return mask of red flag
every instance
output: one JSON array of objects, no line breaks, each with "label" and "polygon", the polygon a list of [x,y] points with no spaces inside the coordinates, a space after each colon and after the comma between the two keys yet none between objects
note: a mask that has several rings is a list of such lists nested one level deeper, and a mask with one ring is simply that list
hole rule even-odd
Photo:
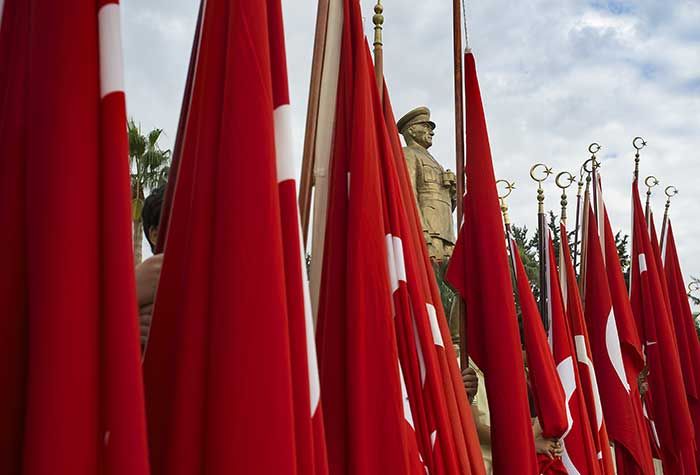
[{"label": "red flag", "polygon": [[[588,415],[589,424],[603,474],[615,474],[614,469],[606,424],[604,420],[597,379],[581,300],[575,273],[568,245],[562,244],[562,264],[564,271],[564,279],[561,283],[566,305],[566,311],[577,356],[579,377]],[[560,229],[561,243],[566,243],[569,237],[565,226],[562,222]]]},{"label": "red flag", "polygon": [[568,425],[565,395],[548,342],[536,302],[534,297],[514,239],[510,238],[515,255],[517,289],[522,316],[524,340],[530,386],[534,401],[537,415],[545,438],[560,439],[567,430]]},{"label": "red flag", "polygon": [[117,2],[84,0],[59,3],[9,0],[0,5],[0,136],[5,154],[0,162],[0,189],[6,204],[0,213],[0,223],[15,231],[3,248],[3,270],[0,274],[0,297],[5,305],[0,330],[3,351],[0,376],[5,384],[0,401],[0,473],[45,474],[148,473],[148,467],[131,240],[131,213],[125,105],[122,74],[119,6]]},{"label": "red flag", "polygon": [[637,470],[645,474],[653,474],[653,468],[648,446],[643,435],[645,431],[642,427],[636,395],[636,376],[629,376],[625,362],[617,318],[618,308],[614,308],[611,291],[618,289],[616,301],[621,302],[619,288],[610,286],[596,222],[593,211],[589,209],[589,216],[585,305],[585,314],[595,369],[598,381],[604,417],[610,438],[616,445],[618,471],[624,466],[626,471],[632,473]]},{"label": "red flag", "polygon": [[[601,467],[598,461],[598,455],[588,420],[588,414],[576,363],[576,352],[565,312],[556,264],[556,260],[551,235],[548,235],[548,251],[545,257],[547,268],[547,281],[549,301],[550,335],[553,355],[560,381],[565,393],[568,423],[567,431],[562,438],[562,446],[563,450],[562,461],[569,473],[580,473],[597,474],[601,473]],[[566,241],[562,241],[562,245],[566,246]]]},{"label": "red flag", "polygon": [[[473,416],[466,396],[456,355],[432,267],[424,241],[422,228],[406,163],[398,136],[398,132],[386,85],[384,89],[384,113],[388,134],[388,141],[395,164],[395,172],[391,170],[391,165],[387,163],[385,197],[392,198],[385,201],[397,207],[403,240],[403,258],[408,270],[407,288],[413,304],[408,315],[404,317],[406,322],[411,322],[411,318],[417,321],[417,325],[409,324],[414,328],[423,328],[418,332],[423,342],[416,348],[421,352],[434,347],[437,365],[424,364],[433,368],[429,371],[438,375],[431,396],[425,399],[432,405],[445,406],[447,419],[452,431],[443,430],[443,437],[454,438],[459,473],[483,473],[484,469],[479,442],[476,436]],[[397,182],[394,186],[390,181],[395,174]],[[413,414],[417,417],[420,410],[416,409]],[[397,249],[396,256],[402,255]]]},{"label": "red flag", "polygon": [[642,210],[636,180],[633,184],[633,226],[631,288],[631,299],[633,309],[637,318],[642,324],[649,374],[650,389],[652,393],[652,412],[658,433],[665,472],[682,474],[687,473],[696,473],[694,429],[690,415],[673,325],[664,296],[660,279],[664,270],[658,268]]},{"label": "red flag", "polygon": [[398,280],[396,264],[390,267],[390,252],[394,250],[394,240],[387,236],[386,220],[388,211],[383,200],[380,134],[384,127],[362,27],[359,2],[345,0],[334,139],[331,166],[326,234],[318,314],[317,338],[330,469],[331,473],[424,473],[418,450],[421,446],[417,444],[413,418],[399,364],[399,354],[393,316],[394,302],[392,298]]},{"label": "red flag", "polygon": [[[696,446],[700,437],[700,345],[692,313],[686,292],[686,288],[683,278],[671,223],[669,219],[667,227],[666,237],[663,251],[665,266],[665,274],[668,287],[672,314],[675,324],[676,338],[690,411],[695,431]],[[696,449],[696,459],[698,459],[698,453]]]},{"label": "red flag", "polygon": [[538,472],[532,429],[529,412],[522,354],[513,297],[513,291],[505,247],[505,238],[496,187],[486,125],[473,56],[470,52],[466,56],[467,156],[471,157],[467,162],[466,171],[468,192],[465,198],[465,217],[446,277],[465,299],[467,308],[468,347],[470,355],[483,372],[490,406],[492,445],[495,472],[501,474],[534,474]]},{"label": "red flag", "polygon": [[[197,31],[201,33],[195,50],[194,73],[183,130],[182,148],[151,335],[144,361],[153,467],[157,474],[199,474],[204,466],[211,473],[327,473],[318,386],[294,186],[289,160],[288,98],[280,0],[271,0],[253,5],[246,2],[209,0]],[[230,130],[251,130],[244,141]]]}]

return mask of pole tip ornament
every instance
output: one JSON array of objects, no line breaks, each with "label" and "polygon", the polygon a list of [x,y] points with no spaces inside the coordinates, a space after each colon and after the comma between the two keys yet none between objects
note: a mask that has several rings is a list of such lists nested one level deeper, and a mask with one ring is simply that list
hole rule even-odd
[{"label": "pole tip ornament", "polygon": [[[566,189],[570,187],[576,180],[574,175],[567,171],[563,171],[556,175],[555,180],[556,185],[562,190],[561,201],[560,200],[561,208],[561,213],[560,220],[565,223],[567,219],[566,211],[568,203]],[[562,178],[563,180],[569,183],[562,182]]]},{"label": "pole tip ornament", "polygon": [[[496,180],[496,184],[498,196],[501,205],[501,209],[503,216],[505,224],[510,224],[508,212],[508,207],[506,201],[505,201],[510,195],[515,188],[515,182],[510,182],[504,179]],[[502,193],[499,187],[500,183],[505,185],[505,189]]]},{"label": "pole tip ornament", "polygon": [[377,3],[374,8],[375,13],[372,18],[373,22],[375,26],[374,46],[381,46],[383,41],[382,36],[382,30],[384,22],[383,10],[383,6],[381,4],[381,0],[377,0]]},{"label": "pole tip ornament", "polygon": [[680,192],[678,190],[675,186],[671,185],[667,187],[666,187],[664,191],[669,200]]},{"label": "pole tip ornament", "polygon": [[[532,179],[538,183],[537,197],[538,205],[538,214],[544,214],[544,191],[542,185],[543,182],[547,180],[550,175],[553,174],[552,168],[542,163],[537,163],[531,167],[530,171],[530,175]],[[538,178],[538,173],[541,169],[541,174]]]},{"label": "pole tip ornament", "polygon": [[651,175],[645,178],[644,183],[646,187],[647,185],[647,195],[650,195],[651,193],[652,188],[656,186],[660,183],[658,179],[655,176]]},{"label": "pole tip ornament", "polygon": [[635,159],[634,178],[637,179],[639,174],[639,170],[640,152],[643,148],[647,146],[647,142],[641,137],[638,136],[633,139],[632,144],[636,151],[635,155]]}]

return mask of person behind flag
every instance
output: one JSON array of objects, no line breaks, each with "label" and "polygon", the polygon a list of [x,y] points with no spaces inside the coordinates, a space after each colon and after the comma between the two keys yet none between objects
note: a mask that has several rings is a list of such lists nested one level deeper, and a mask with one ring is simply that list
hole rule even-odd
[{"label": "person behind flag", "polygon": [[[163,254],[159,253],[152,256],[137,265],[135,269],[135,274],[141,345],[142,351],[145,347],[150,327],[157,286],[162,268]],[[164,194],[166,186],[162,186],[153,190],[145,200],[142,210],[142,219],[144,235],[149,244],[151,251],[155,253]]]}]

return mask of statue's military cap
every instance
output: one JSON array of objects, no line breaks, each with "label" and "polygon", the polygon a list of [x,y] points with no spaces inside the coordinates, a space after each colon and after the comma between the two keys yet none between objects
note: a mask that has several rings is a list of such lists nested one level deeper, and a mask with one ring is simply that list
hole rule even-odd
[{"label": "statue's military cap", "polygon": [[426,107],[422,106],[414,109],[405,114],[397,123],[398,130],[401,134],[409,127],[416,124],[426,123],[433,129],[435,130],[436,124],[430,120],[430,110]]}]

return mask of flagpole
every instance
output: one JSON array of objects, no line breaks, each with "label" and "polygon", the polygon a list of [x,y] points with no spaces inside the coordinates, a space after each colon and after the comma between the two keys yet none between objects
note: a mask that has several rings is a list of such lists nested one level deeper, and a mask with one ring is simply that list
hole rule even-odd
[{"label": "flagpole", "polygon": [[[552,169],[544,164],[538,163],[531,167],[530,172],[531,178],[538,183],[537,195],[538,207],[538,221],[539,243],[538,243],[540,275],[540,300],[539,304],[541,316],[545,330],[549,330],[549,296],[547,290],[547,266],[546,262],[547,242],[547,231],[546,216],[544,206],[544,192],[542,184],[552,173]],[[540,179],[536,174],[541,167],[543,175]]]},{"label": "flagpole", "polygon": [[651,225],[650,224],[651,216],[651,208],[650,201],[652,193],[652,188],[659,184],[659,180],[655,176],[651,175],[645,178],[644,183],[647,188],[646,196],[645,211],[645,217],[647,226]]},{"label": "flagpole", "polygon": [[581,168],[578,183],[576,207],[576,212],[574,236],[573,251],[573,263],[574,271],[575,273],[577,268],[579,241],[580,235],[582,203],[582,195],[584,183],[584,173],[583,168]]},{"label": "flagpole", "polygon": [[[460,0],[453,0],[453,52],[454,86],[455,136],[456,170],[456,176],[457,180],[456,187],[457,201],[456,206],[458,230],[463,220],[464,213],[463,206],[463,199],[465,192],[465,138],[464,121],[465,117],[464,100],[463,56],[469,49],[463,50],[462,39],[462,15],[467,13],[461,11]],[[464,302],[458,295],[459,303],[458,307],[459,329],[460,362],[462,367],[466,368],[468,364],[466,309]]]},{"label": "flagpole", "polygon": [[383,98],[384,94],[383,87],[384,83],[383,56],[383,42],[382,33],[384,20],[383,11],[383,7],[381,4],[381,0],[377,0],[377,3],[374,8],[375,15],[373,16],[374,30],[374,61],[376,82],[380,100],[383,104]]},{"label": "flagpole", "polygon": [[[599,166],[598,162],[595,155],[601,148],[599,144],[594,142],[595,143],[590,144],[588,149],[591,154],[592,167],[592,175],[591,175],[593,183],[592,189],[593,203],[593,209],[597,220],[600,221],[599,215],[598,202],[599,199],[598,194],[598,174],[597,170]],[[600,226],[597,232],[601,233]]]},{"label": "flagpole", "polygon": [[308,239],[313,181],[313,172],[315,164],[315,155],[321,92],[322,76],[325,56],[330,0],[319,0],[318,5],[310,85],[302,163],[300,180],[299,203],[303,240],[306,248]]},{"label": "flagpole", "polygon": [[664,249],[666,242],[666,233],[668,226],[669,214],[669,210],[671,202],[671,198],[678,194],[678,189],[672,185],[665,188],[664,192],[667,197],[664,214],[661,233],[661,239],[660,247],[663,256],[665,254]]}]

